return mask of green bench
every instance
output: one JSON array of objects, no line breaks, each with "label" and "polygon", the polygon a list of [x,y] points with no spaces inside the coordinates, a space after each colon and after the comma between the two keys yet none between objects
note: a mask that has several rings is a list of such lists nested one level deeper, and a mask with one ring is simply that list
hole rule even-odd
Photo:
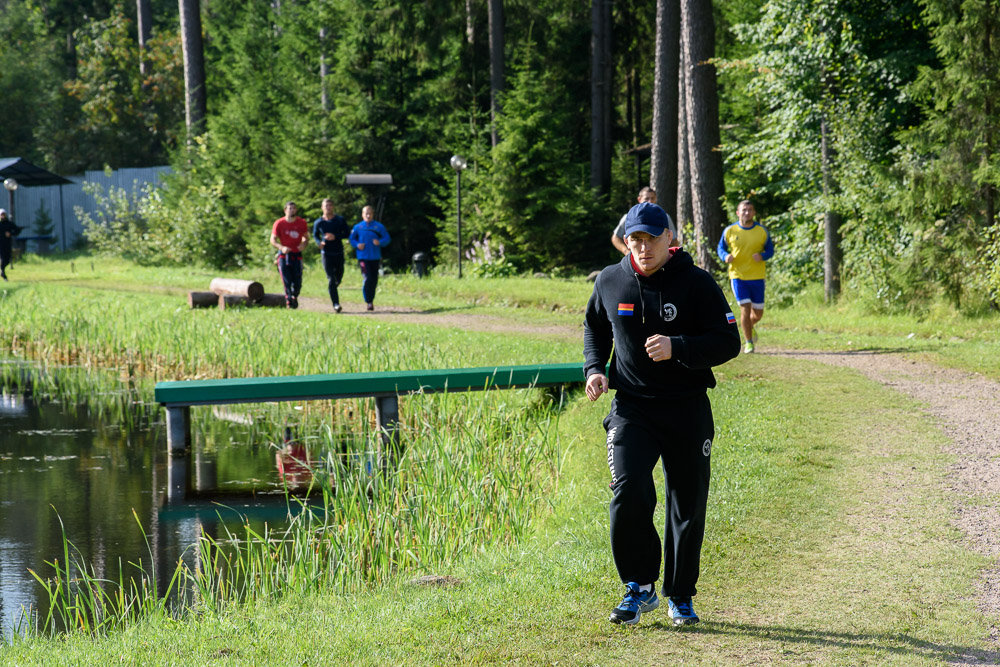
[{"label": "green bench", "polygon": [[451,392],[532,387],[547,387],[584,382],[582,363],[572,363],[451,369],[398,371],[298,376],[160,382],[155,385],[155,400],[166,408],[168,449],[172,452],[182,452],[188,449],[190,441],[190,410],[191,406],[371,397],[375,398],[376,412],[384,443],[388,444],[392,440],[398,420],[398,397],[415,393]]}]

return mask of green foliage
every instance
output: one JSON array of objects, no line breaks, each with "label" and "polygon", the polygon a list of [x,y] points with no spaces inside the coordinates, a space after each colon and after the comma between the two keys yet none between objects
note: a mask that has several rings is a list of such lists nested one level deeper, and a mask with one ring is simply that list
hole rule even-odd
[{"label": "green foliage", "polygon": [[50,213],[41,202],[35,212],[34,218],[32,222],[32,230],[35,235],[44,236],[52,235],[54,228],[54,223]]},{"label": "green foliage", "polygon": [[[253,258],[253,248],[243,220],[227,218],[225,180],[203,183],[190,180],[190,174],[166,176],[166,186],[158,187],[152,184],[136,185],[131,192],[124,188],[111,187],[106,191],[99,184],[86,184],[85,191],[95,199],[98,209],[95,216],[76,206],[76,213],[84,227],[84,235],[95,251],[106,256],[122,256],[144,265],[197,263],[205,266],[222,269],[244,266]],[[262,250],[257,257],[262,262],[269,253]]]},{"label": "green foliage", "polygon": [[926,0],[922,2],[926,22],[933,32],[932,46],[941,63],[921,67],[917,78],[905,90],[920,106],[925,118],[898,133],[902,143],[879,206],[884,217],[906,230],[914,242],[898,254],[902,258],[897,268],[901,306],[911,310],[924,308],[931,291],[939,290],[954,306],[974,312],[989,307],[989,298],[996,302],[995,240],[1000,179],[1000,145],[996,129],[1000,124],[1000,109],[996,103],[1000,82],[1000,64],[995,45],[1000,42],[1000,27],[992,4],[973,0],[955,3]]},{"label": "green foliage", "polygon": [[154,243],[155,235],[148,214],[154,210],[159,199],[159,194],[148,185],[131,193],[127,189],[112,187],[106,191],[100,184],[87,183],[84,188],[85,192],[94,198],[98,208],[96,214],[92,215],[79,206],[75,207],[75,212],[84,227],[83,234],[97,253],[107,256],[119,256],[135,261],[140,264],[151,264],[162,258]]},{"label": "green foliage", "polygon": [[165,261],[183,264],[192,262],[219,269],[242,267],[254,262],[261,263],[273,255],[269,240],[271,222],[282,214],[263,214],[265,222],[254,218],[239,196],[242,192],[236,178],[229,179],[211,168],[207,146],[208,136],[195,139],[194,148],[188,153],[193,168],[167,177],[165,187],[150,193],[149,212],[161,230],[158,241]]},{"label": "green foliage", "polygon": [[34,140],[38,111],[46,106],[52,89],[58,89],[60,80],[56,72],[57,52],[53,45],[46,41],[45,16],[38,6],[30,2],[6,2],[0,15],[0,63],[0,98],[4,107],[3,120],[0,124],[0,152],[5,156],[22,156],[30,160],[40,160],[41,152]]},{"label": "green foliage", "polygon": [[586,249],[595,247],[606,252],[606,245],[590,243],[596,220],[607,220],[611,217],[586,183],[587,164],[574,161],[574,151],[569,139],[570,127],[576,123],[576,117],[566,109],[567,86],[556,74],[543,68],[536,51],[529,44],[512,70],[510,90],[502,97],[503,113],[496,122],[501,139],[483,167],[486,176],[479,179],[477,204],[482,214],[472,217],[474,230],[489,233],[505,247],[507,256],[515,263],[533,269],[593,262],[595,253]]},{"label": "green foliage", "polygon": [[[224,230],[203,240],[211,263],[261,261],[269,253],[268,236],[271,221],[280,216],[284,200],[296,200],[304,217],[317,215],[321,198],[331,196],[349,221],[357,220],[362,204],[373,203],[376,192],[351,190],[342,185],[345,173],[390,173],[396,183],[388,192],[383,220],[395,240],[385,251],[389,262],[407,263],[415,250],[430,250],[426,242],[439,209],[425,193],[432,189],[448,134],[448,119],[457,113],[450,70],[455,66],[455,43],[443,39],[443,32],[456,23],[431,20],[446,15],[444,2],[402,6],[395,3],[316,2],[276,6],[223,0],[213,3],[206,17],[206,31],[214,36],[206,56],[210,62],[208,87],[217,92],[203,141],[191,151],[179,153],[174,163],[181,175],[173,186],[175,196],[198,208],[215,210],[212,220]],[[321,56],[331,68],[326,80],[330,109],[322,109],[319,70]],[[328,31],[326,41],[318,36],[320,24]]]},{"label": "green foliage", "polygon": [[161,164],[166,160],[166,150],[176,143],[178,126],[182,118],[183,72],[179,40],[176,34],[162,33],[156,35],[147,43],[146,56],[151,65],[151,75],[145,79],[140,75],[138,45],[133,36],[134,26],[119,2],[107,19],[88,21],[75,33],[79,62],[77,78],[66,83],[67,93],[81,103],[81,124],[78,129],[87,137],[84,141],[101,147],[101,154],[82,158],[83,166],[92,166],[96,157],[112,167]]},{"label": "green foliage", "polygon": [[985,231],[984,251],[980,257],[981,265],[985,286],[992,304],[1000,303],[1000,222]]},{"label": "green foliage", "polygon": [[[816,0],[805,3],[782,1],[766,3],[757,22],[736,26],[742,42],[755,48],[747,57],[724,64],[728,76],[748,81],[747,92],[760,109],[757,126],[742,144],[729,147],[732,198],[752,195],[760,209],[783,218],[785,224],[778,226],[776,271],[795,266],[790,278],[801,272],[803,259],[815,263],[800,277],[821,275],[823,254],[820,217],[825,210],[838,211],[845,219],[841,229],[844,258],[841,272],[845,287],[871,294],[873,306],[892,307],[890,302],[905,297],[905,288],[891,279],[894,263],[906,249],[899,245],[908,238],[907,222],[892,205],[902,185],[894,172],[898,154],[896,133],[919,118],[914,104],[904,93],[905,85],[916,77],[917,67],[933,58],[927,47],[927,29],[912,18],[916,11],[910,0],[877,5],[849,0]],[[831,177],[837,189],[824,195],[820,146],[820,123],[827,121],[833,158]],[[796,256],[790,263],[781,257],[789,241]],[[811,238],[809,251],[802,254],[801,240]]]},{"label": "green foliage", "polygon": [[516,267],[504,257],[488,261],[477,262],[472,265],[472,272],[476,277],[487,278],[492,278],[511,277],[517,275],[518,271]]},{"label": "green foliage", "polygon": [[488,233],[483,239],[473,238],[470,249],[464,254],[471,261],[471,269],[474,276],[482,278],[512,277],[518,273],[517,267],[506,258],[504,244],[493,243]]}]

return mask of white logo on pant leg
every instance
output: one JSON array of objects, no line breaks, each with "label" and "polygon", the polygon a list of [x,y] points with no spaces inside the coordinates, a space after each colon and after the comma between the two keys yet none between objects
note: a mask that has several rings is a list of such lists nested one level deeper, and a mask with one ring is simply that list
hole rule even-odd
[{"label": "white logo on pant leg", "polygon": [[706,439],[704,443],[702,448],[703,454],[706,457],[710,456],[711,452],[712,443],[710,439]]},{"label": "white logo on pant leg", "polygon": [[607,449],[607,457],[609,468],[611,472],[612,478],[611,484],[614,485],[617,481],[614,463],[614,438],[618,427],[614,427],[608,430],[606,443]]}]

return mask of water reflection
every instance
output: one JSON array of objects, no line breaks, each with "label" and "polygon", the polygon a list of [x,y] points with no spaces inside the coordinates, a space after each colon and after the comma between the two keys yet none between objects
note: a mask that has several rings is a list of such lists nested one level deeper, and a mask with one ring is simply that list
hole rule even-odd
[{"label": "water reflection", "polygon": [[44,576],[52,570],[45,563],[62,557],[62,522],[68,539],[79,549],[82,562],[94,566],[96,576],[117,581],[122,568],[127,577],[137,575],[137,567],[156,572],[161,594],[181,557],[194,567],[197,554],[193,546],[202,530],[215,538],[239,527],[246,518],[255,529],[282,523],[288,514],[279,473],[300,483],[308,483],[303,471],[294,467],[310,460],[308,452],[295,442],[287,453],[246,436],[246,424],[215,421],[210,434],[196,434],[194,451],[183,457],[168,457],[163,424],[151,423],[124,426],[82,405],[53,403],[38,399],[22,387],[17,393],[8,388],[0,399],[0,633],[14,632],[25,608],[47,613],[45,595],[28,571],[30,567]]},{"label": "water reflection", "polygon": [[20,395],[12,393],[4,392],[0,393],[0,417],[19,417],[27,414],[27,410],[24,400]]}]

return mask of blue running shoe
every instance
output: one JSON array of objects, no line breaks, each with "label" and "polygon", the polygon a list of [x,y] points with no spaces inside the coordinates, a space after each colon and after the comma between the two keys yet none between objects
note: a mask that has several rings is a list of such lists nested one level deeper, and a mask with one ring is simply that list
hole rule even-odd
[{"label": "blue running shoe", "polygon": [[698,623],[700,619],[694,611],[691,597],[670,597],[668,601],[668,610],[674,625],[678,627]]},{"label": "blue running shoe", "polygon": [[640,585],[634,582],[628,582],[626,586],[626,592],[622,601],[612,612],[609,619],[614,624],[634,624],[638,622],[642,613],[651,611],[659,607],[659,600],[655,588],[645,592],[640,590]]}]

